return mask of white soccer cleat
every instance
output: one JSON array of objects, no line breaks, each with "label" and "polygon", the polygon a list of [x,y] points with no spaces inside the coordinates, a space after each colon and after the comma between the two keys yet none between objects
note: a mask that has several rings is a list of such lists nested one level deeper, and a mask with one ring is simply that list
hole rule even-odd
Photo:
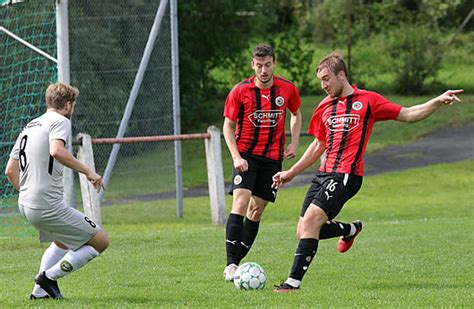
[{"label": "white soccer cleat", "polygon": [[225,267],[224,272],[223,274],[226,281],[232,281],[234,280],[234,276],[235,272],[238,267],[236,264],[229,264],[229,265]]}]

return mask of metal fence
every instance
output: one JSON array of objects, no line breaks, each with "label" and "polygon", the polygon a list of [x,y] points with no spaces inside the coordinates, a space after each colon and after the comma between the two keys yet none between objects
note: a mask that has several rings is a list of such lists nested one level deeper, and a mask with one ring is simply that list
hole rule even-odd
[{"label": "metal fence", "polygon": [[[81,90],[73,121],[73,134],[84,132],[95,138],[116,137],[122,119],[159,5],[158,1],[96,1],[78,0],[69,2],[69,34],[71,83]],[[174,133],[173,108],[171,16],[168,2],[159,30],[155,45],[150,57],[124,136],[170,135]],[[175,190],[175,165],[174,142],[139,144],[125,144],[121,148],[104,198],[117,198],[133,195],[144,195],[158,192]],[[96,168],[99,173],[104,173],[113,145],[96,145],[94,151]]]}]

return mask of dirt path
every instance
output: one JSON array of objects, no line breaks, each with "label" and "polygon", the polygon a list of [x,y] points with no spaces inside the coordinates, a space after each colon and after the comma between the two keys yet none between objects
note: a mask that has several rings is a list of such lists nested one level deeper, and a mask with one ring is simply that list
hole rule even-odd
[{"label": "dirt path", "polygon": [[[430,164],[455,162],[464,160],[474,158],[474,122],[464,126],[444,128],[436,131],[408,144],[400,146],[394,146],[369,154],[365,156],[365,175],[374,175],[387,172],[425,166]],[[175,198],[175,191],[165,193],[137,196],[126,199],[105,201],[103,205],[122,203],[126,203],[134,201],[147,201],[168,198]],[[308,171],[296,177],[288,186],[300,186],[310,184],[314,171]],[[183,192],[184,197],[204,196],[208,195],[208,191],[207,187],[200,187],[188,189]],[[226,191],[229,185],[226,184]]]}]

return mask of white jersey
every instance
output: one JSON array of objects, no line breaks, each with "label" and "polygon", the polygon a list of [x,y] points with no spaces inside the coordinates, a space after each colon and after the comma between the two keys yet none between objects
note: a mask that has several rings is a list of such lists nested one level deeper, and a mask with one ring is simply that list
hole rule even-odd
[{"label": "white jersey", "polygon": [[19,203],[29,208],[40,209],[54,208],[60,205],[63,199],[63,185],[62,180],[63,170],[63,166],[51,156],[49,150],[51,141],[58,139],[66,142],[71,131],[71,123],[69,119],[54,111],[50,111],[31,121],[23,130],[17,139],[9,157],[19,160],[20,166],[20,184]]}]

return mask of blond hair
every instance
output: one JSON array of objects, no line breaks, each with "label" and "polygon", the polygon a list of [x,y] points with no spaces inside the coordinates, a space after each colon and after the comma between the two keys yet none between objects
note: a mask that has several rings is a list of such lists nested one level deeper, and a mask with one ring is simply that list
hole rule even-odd
[{"label": "blond hair", "polygon": [[343,58],[340,54],[336,52],[332,52],[332,53],[323,58],[319,63],[317,68],[317,72],[321,71],[323,68],[327,68],[336,75],[341,71],[343,71],[344,72],[346,77],[348,77],[348,74],[345,62]]},{"label": "blond hair", "polygon": [[79,90],[75,87],[63,83],[57,82],[59,83],[50,84],[47,89],[45,94],[45,98],[46,104],[48,108],[63,109],[67,102],[75,102],[79,94]]}]

